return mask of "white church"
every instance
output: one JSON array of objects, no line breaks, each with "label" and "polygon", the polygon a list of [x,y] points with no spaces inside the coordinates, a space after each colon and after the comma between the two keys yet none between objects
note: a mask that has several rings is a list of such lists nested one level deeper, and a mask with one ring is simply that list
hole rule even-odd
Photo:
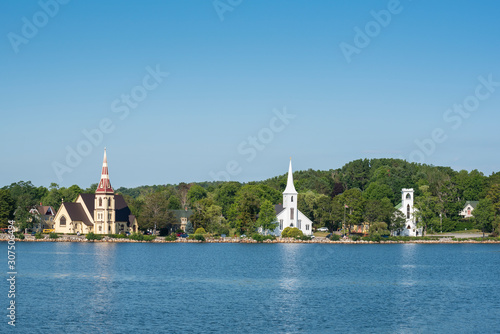
[{"label": "white church", "polygon": [[392,233],[396,236],[422,236],[422,228],[417,227],[418,220],[415,214],[417,210],[414,206],[414,188],[403,188],[401,193],[402,195],[402,202],[395,207],[404,214],[405,218],[405,224],[403,228]]},{"label": "white church", "polygon": [[276,205],[275,207],[278,225],[273,234],[277,235],[281,235],[281,232],[287,227],[295,227],[302,231],[306,235],[313,235],[312,228],[313,222],[301,212],[298,209],[297,204],[298,194],[294,186],[293,178],[292,163],[291,158],[290,160],[286,190],[283,193],[283,204]]}]

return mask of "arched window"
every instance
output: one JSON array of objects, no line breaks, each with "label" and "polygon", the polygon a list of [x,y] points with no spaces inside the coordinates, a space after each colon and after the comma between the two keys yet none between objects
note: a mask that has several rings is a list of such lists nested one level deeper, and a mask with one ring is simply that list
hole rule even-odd
[{"label": "arched window", "polygon": [[290,208],[290,220],[293,220],[294,218],[294,208]]},{"label": "arched window", "polygon": [[407,200],[411,199],[411,196],[409,192],[406,196],[406,199],[409,199]]},{"label": "arched window", "polygon": [[102,206],[102,199],[103,198],[99,197],[99,206]]},{"label": "arched window", "polygon": [[291,196],[291,202],[293,202],[293,196]]},{"label": "arched window", "polygon": [[66,226],[66,219],[63,215],[60,220],[60,226]]},{"label": "arched window", "polygon": [[407,219],[410,219],[410,206],[408,203],[407,208]]},{"label": "arched window", "polygon": [[111,198],[108,198],[108,207],[111,207]]}]

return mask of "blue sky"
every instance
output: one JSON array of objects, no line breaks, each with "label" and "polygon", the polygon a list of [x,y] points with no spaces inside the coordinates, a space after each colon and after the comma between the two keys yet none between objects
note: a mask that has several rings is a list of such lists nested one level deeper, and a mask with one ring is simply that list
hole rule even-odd
[{"label": "blue sky", "polygon": [[[76,183],[82,187],[98,182],[104,147],[107,147],[110,176],[113,187],[228,179],[245,182],[264,179],[286,173],[289,157],[293,156],[294,170],[338,168],[355,159],[391,157],[467,170],[477,169],[488,175],[499,170],[500,42],[499,2],[495,1],[428,1],[424,0],[378,1],[241,1],[233,0],[117,2],[41,0],[43,1],[3,1],[0,8],[2,116],[0,186],[25,179],[47,187],[52,181],[66,187]],[[453,105],[465,105],[469,108],[459,113]],[[92,143],[84,134],[84,130],[94,134]],[[72,150],[80,157],[68,159]],[[104,123],[106,132],[95,130]],[[290,114],[284,121],[276,115]]]}]

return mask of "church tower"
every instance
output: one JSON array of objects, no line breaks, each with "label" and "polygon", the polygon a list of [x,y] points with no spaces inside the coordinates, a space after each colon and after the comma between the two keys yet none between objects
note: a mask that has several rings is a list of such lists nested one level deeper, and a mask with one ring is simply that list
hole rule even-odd
[{"label": "church tower", "polygon": [[115,204],[114,191],[110,184],[107,160],[106,149],[104,149],[104,154],[103,163],[100,181],[96,190],[94,208],[94,233],[101,234],[112,234],[116,233],[115,218]]},{"label": "church tower", "polygon": [[297,206],[297,198],[298,194],[294,186],[292,165],[291,157],[289,167],[287,185],[285,190],[283,193],[283,206],[286,211],[284,219],[285,223],[285,227],[297,227],[301,230],[301,226],[298,226],[298,214],[299,214]]}]

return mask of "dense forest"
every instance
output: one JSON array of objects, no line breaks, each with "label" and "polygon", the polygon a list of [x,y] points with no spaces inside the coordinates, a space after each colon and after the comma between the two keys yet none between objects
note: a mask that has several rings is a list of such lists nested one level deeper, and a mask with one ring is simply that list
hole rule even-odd
[{"label": "dense forest", "polygon": [[[418,209],[419,222],[426,231],[450,231],[477,228],[489,232],[498,233],[500,222],[500,172],[487,176],[476,170],[470,172],[463,170],[458,172],[448,167],[439,167],[408,162],[397,159],[360,159],[348,163],[339,169],[324,171],[307,170],[294,172],[295,187],[299,193],[298,208],[313,221],[316,228],[325,226],[332,230],[340,229],[344,220],[347,226],[363,223],[385,222],[392,231],[402,226],[403,218],[394,207],[401,201],[401,188],[415,188],[415,205]],[[158,227],[166,227],[175,222],[174,210],[189,209],[193,211],[191,219],[194,228],[202,227],[213,233],[226,233],[230,228],[242,233],[252,232],[258,226],[271,227],[270,222],[275,218],[273,205],[282,203],[282,192],[286,185],[287,175],[282,175],[267,180],[242,184],[238,182],[211,182],[170,184],[116,189],[116,193],[122,194],[137,218],[142,229],[150,228],[156,223]],[[64,189],[53,182],[49,188],[35,186],[30,182],[20,181],[0,189],[0,226],[5,227],[9,219],[14,219],[18,222],[30,220],[29,208],[40,203],[53,206],[57,210],[63,201],[74,201],[79,193],[94,193],[97,183],[84,190],[76,185]],[[467,201],[480,201],[474,212],[474,218],[464,220],[458,215]]]}]

